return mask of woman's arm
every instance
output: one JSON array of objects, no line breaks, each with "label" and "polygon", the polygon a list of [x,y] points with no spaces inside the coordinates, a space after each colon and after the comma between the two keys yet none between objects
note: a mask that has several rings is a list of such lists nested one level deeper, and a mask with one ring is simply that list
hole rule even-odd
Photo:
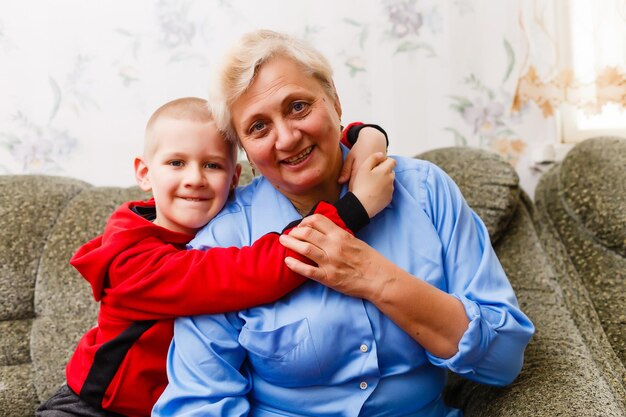
[{"label": "woman's arm", "polygon": [[[347,235],[321,219],[304,223],[309,229],[299,228],[293,236],[280,238],[283,244],[315,261],[319,266],[304,265],[293,259],[285,260],[291,268],[348,295],[368,299],[425,348],[432,363],[481,382],[499,385],[510,383],[520,371],[523,359],[523,351],[534,331],[533,325],[519,309],[513,291],[491,246],[486,227],[467,205],[458,188],[446,174],[436,167],[432,166],[419,198],[429,202],[424,208],[439,236],[444,252],[442,256],[446,275],[447,292],[441,291],[403,271],[372,248],[352,236]],[[378,231],[383,234],[394,231]]]},{"label": "woman's arm", "polygon": [[173,341],[168,352],[167,365],[168,385],[152,410],[152,416],[158,417],[181,416],[227,416],[232,417],[247,416],[250,408],[246,395],[252,389],[252,382],[249,377],[239,371],[246,355],[245,351],[237,341],[239,330],[234,315],[217,315],[178,318],[175,322]]}]

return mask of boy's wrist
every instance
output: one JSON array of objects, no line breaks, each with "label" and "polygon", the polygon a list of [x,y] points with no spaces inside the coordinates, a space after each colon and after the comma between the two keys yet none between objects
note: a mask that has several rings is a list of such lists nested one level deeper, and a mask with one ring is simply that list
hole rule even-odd
[{"label": "boy's wrist", "polygon": [[341,198],[334,203],[334,205],[339,215],[346,225],[353,233],[357,232],[369,223],[370,219],[367,211],[361,202],[352,192],[348,192]]},{"label": "boy's wrist", "polygon": [[[339,216],[346,226],[353,234],[357,232],[370,222],[369,214],[359,199],[353,193],[349,191],[342,197],[333,204],[333,205]],[[289,230],[296,227],[301,223],[303,219],[296,219],[285,226],[281,233],[285,233]],[[306,216],[309,216],[315,213],[320,203],[317,203]]]}]

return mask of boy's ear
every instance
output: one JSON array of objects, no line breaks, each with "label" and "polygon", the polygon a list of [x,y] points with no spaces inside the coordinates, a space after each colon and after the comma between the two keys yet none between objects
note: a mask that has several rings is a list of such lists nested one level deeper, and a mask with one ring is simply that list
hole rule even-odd
[{"label": "boy's ear", "polygon": [[242,168],[242,167],[240,163],[236,163],[235,167],[235,171],[232,178],[231,187],[231,191],[235,189],[238,185]]},{"label": "boy's ear", "polygon": [[134,160],[135,177],[138,185],[143,191],[147,192],[151,191],[151,186],[148,175],[148,166],[142,157],[136,157]]}]

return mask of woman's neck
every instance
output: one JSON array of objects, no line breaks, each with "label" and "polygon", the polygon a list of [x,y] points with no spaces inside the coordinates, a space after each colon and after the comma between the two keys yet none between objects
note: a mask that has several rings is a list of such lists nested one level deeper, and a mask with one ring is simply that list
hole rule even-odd
[{"label": "woman's neck", "polygon": [[332,184],[328,184],[309,191],[306,195],[288,196],[288,198],[299,213],[303,216],[307,215],[315,205],[322,201],[335,202],[339,197],[341,189],[341,185],[336,182]]},{"label": "woman's neck", "polygon": [[293,195],[284,194],[291,202],[299,213],[303,216],[307,215],[315,205],[321,201],[334,202],[339,199],[342,185],[337,182],[343,165],[343,159],[340,147],[338,145],[336,154],[332,161],[334,162],[328,163],[326,172],[318,174],[324,178],[319,184],[307,190],[305,193]]}]

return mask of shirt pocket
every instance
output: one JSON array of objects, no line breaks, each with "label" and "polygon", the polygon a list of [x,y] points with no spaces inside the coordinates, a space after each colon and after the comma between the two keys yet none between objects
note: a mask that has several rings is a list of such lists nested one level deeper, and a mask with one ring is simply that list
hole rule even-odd
[{"label": "shirt pocket", "polygon": [[248,358],[254,374],[275,385],[286,387],[299,387],[319,384],[321,377],[321,370],[307,319],[305,318],[296,322],[287,324],[274,330],[253,330],[244,326],[240,332],[239,343],[248,351]]}]

